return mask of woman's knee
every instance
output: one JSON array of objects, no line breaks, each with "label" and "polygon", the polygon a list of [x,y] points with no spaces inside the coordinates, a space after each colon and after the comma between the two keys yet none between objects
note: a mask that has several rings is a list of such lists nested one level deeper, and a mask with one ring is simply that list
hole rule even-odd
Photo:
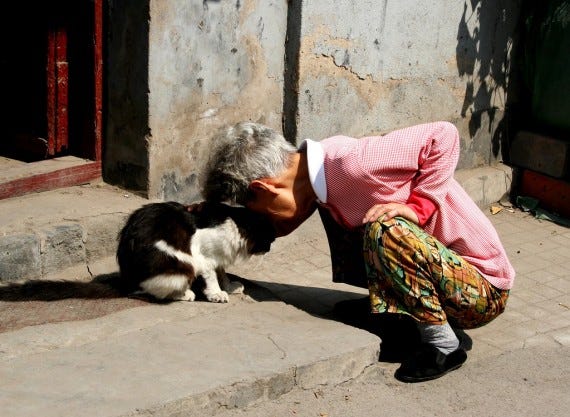
[{"label": "woman's knee", "polygon": [[366,263],[373,264],[377,270],[382,266],[384,270],[389,269],[400,269],[402,263],[412,262],[416,258],[415,254],[420,246],[415,231],[410,228],[409,222],[402,218],[393,218],[388,220],[377,220],[366,225],[364,237],[364,250]]},{"label": "woman's knee", "polygon": [[[396,217],[388,220],[377,220],[366,225],[364,237],[369,243],[373,242],[379,246],[385,248],[397,246],[402,247],[410,245],[410,243],[424,240],[425,236],[425,232],[407,219],[400,217]],[[417,246],[415,243],[413,246]]]}]

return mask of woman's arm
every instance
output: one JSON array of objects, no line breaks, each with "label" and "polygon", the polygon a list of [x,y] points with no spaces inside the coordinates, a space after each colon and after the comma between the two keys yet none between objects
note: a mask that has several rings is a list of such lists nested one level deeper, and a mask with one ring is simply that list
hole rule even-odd
[{"label": "woman's arm", "polygon": [[[446,122],[437,122],[432,124],[415,127],[397,132],[398,136],[391,138],[389,133],[383,140],[389,139],[390,146],[395,152],[394,160],[398,163],[402,163],[400,158],[406,158],[410,167],[416,161],[417,171],[412,180],[410,194],[405,204],[393,202],[384,204],[377,204],[370,208],[363,219],[363,223],[375,220],[384,215],[386,220],[396,216],[401,216],[421,226],[427,222],[448,194],[448,182],[452,180],[459,156],[459,136],[457,130],[453,124]],[[409,147],[398,157],[398,147],[403,139],[409,140],[417,146],[415,154],[409,150],[414,149],[414,145]]]},{"label": "woman's arm", "polygon": [[419,219],[419,225],[423,226],[437,209],[447,195],[449,187],[449,183],[452,179],[459,157],[459,135],[455,126],[447,122],[438,122],[421,152],[418,161],[418,172],[412,181],[411,192],[407,202],[408,206],[415,211]]}]

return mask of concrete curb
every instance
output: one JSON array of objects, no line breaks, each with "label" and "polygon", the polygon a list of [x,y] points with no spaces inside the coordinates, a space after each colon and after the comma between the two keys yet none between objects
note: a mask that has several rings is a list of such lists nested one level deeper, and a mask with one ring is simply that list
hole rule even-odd
[{"label": "concrete curb", "polygon": [[215,413],[221,409],[240,408],[269,399],[274,399],[298,387],[309,389],[322,385],[337,384],[357,377],[369,366],[378,363],[380,339],[371,333],[333,321],[319,318],[273,298],[266,290],[256,289],[268,295],[255,301],[247,296],[233,296],[231,302],[225,305],[201,302],[136,307],[92,320],[47,324],[0,334],[0,344],[3,348],[0,357],[0,406],[3,416],[19,417],[40,414],[46,417],[66,415],[81,416],[202,416]]},{"label": "concrete curb", "polygon": [[296,388],[311,389],[326,385],[334,385],[354,379],[360,375],[367,368],[377,363],[379,354],[378,347],[380,343],[376,342],[369,346],[365,346],[354,350],[343,352],[336,356],[291,368],[268,376],[241,381],[182,399],[145,410],[140,410],[124,415],[124,417],[137,416],[145,417],[149,416],[158,417],[201,417],[205,415],[215,415],[219,410],[236,409],[242,409],[248,406],[270,400],[274,400]]},{"label": "concrete curb", "polygon": [[87,266],[94,261],[114,254],[116,237],[126,218],[127,214],[109,214],[92,219],[87,218],[80,222],[66,222],[42,227],[33,231],[4,236],[0,236],[0,281],[11,281],[25,279],[37,279],[48,278],[63,269],[79,265]]},{"label": "concrete curb", "polygon": [[455,173],[455,178],[462,186],[479,207],[484,208],[490,204],[501,200],[504,196],[510,192],[512,181],[512,168],[502,164],[498,164],[493,166],[470,169],[460,170]]},{"label": "concrete curb", "polygon": [[105,184],[93,184],[28,195],[22,197],[0,201],[0,282],[28,279],[49,279],[58,275],[64,269],[81,266],[84,271],[88,270],[90,264],[115,253],[117,235],[129,213],[149,201]]}]

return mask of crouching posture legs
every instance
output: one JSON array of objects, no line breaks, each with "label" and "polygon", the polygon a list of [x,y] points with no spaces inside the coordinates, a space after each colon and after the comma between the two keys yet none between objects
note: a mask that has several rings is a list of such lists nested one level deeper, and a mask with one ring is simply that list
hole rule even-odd
[{"label": "crouching posture legs", "polygon": [[491,321],[505,309],[509,291],[495,288],[470,264],[413,223],[400,217],[385,221],[379,220],[367,224],[364,236],[364,255],[369,287],[372,313],[396,313],[409,315],[416,321],[423,344],[396,372],[396,378],[406,382],[418,382],[437,378],[462,365],[467,356],[451,326],[464,329],[479,327]]}]

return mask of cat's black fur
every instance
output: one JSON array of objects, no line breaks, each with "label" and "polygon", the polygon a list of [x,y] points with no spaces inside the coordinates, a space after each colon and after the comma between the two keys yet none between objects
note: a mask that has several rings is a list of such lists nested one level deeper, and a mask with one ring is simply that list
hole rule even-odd
[{"label": "cat's black fur", "polygon": [[[228,282],[223,269],[240,257],[267,252],[275,238],[275,231],[267,219],[243,207],[234,207],[220,203],[202,203],[190,212],[185,205],[173,202],[147,204],[132,213],[120,233],[117,254],[121,277],[129,292],[144,291],[141,284],[158,276],[163,277],[184,275],[188,277],[188,288],[191,286],[198,274],[203,274],[208,287],[207,271],[199,270],[204,263],[195,260],[206,258],[209,265],[213,261],[216,265],[216,271],[220,280]],[[157,298],[174,299],[181,299],[179,291],[175,291],[165,297],[154,294]],[[191,253],[192,244],[200,253]],[[192,240],[201,229],[199,240]],[[183,255],[173,257],[174,250]],[[161,249],[157,242],[168,249]],[[224,259],[208,259],[215,257]]]}]

